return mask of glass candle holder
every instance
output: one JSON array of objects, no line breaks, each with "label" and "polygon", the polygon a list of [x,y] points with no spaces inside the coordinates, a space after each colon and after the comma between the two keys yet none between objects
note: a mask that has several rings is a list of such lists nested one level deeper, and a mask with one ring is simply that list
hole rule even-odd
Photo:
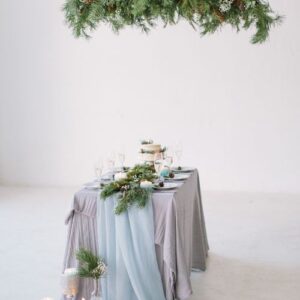
[{"label": "glass candle holder", "polygon": [[66,269],[64,273],[61,276],[61,285],[63,293],[66,297],[67,299],[71,299],[78,293],[79,279],[78,273],[76,268],[69,268],[71,269]]},{"label": "glass candle holder", "polygon": [[89,300],[102,300],[102,297],[100,296],[99,283],[99,279],[93,279],[94,290],[93,291],[91,295],[91,299]]}]

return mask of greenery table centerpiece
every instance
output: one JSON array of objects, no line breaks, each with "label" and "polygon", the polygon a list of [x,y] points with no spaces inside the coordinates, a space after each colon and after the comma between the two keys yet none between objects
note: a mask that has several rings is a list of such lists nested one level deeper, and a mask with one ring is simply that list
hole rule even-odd
[{"label": "greenery table centerpiece", "polygon": [[127,210],[130,206],[135,205],[141,208],[145,207],[148,201],[150,195],[152,191],[153,183],[157,178],[154,167],[152,165],[144,164],[135,166],[127,172],[126,177],[123,178],[110,183],[104,186],[101,192],[101,197],[104,201],[109,197],[116,194],[118,195],[118,199],[117,203],[115,207],[115,213],[120,214]]}]

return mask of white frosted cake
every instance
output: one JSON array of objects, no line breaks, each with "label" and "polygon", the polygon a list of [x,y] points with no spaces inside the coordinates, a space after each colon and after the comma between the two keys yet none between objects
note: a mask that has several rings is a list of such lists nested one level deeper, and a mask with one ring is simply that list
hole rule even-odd
[{"label": "white frosted cake", "polygon": [[140,151],[141,155],[141,160],[144,162],[148,162],[153,163],[155,159],[161,159],[163,156],[164,148],[163,150],[160,144],[155,144],[151,141],[146,141],[148,142],[142,142]]}]

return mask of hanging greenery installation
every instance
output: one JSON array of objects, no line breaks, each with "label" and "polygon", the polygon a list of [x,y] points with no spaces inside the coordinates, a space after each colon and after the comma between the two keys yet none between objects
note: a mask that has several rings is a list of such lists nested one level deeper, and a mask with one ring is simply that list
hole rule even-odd
[{"label": "hanging greenery installation", "polygon": [[268,38],[270,29],[274,25],[280,23],[282,17],[274,12],[268,2],[263,0],[66,0],[63,8],[67,24],[72,28],[73,32],[76,37],[89,37],[91,32],[96,29],[99,24],[110,24],[113,30],[117,32],[121,29],[127,26],[134,26],[142,29],[142,31],[147,32],[156,25],[157,21],[162,21],[165,26],[177,24],[181,20],[186,20],[194,29],[198,29],[202,35],[213,33],[224,25],[229,24],[238,31],[242,28],[246,30],[254,26],[256,30],[250,41],[255,44],[264,42]]}]

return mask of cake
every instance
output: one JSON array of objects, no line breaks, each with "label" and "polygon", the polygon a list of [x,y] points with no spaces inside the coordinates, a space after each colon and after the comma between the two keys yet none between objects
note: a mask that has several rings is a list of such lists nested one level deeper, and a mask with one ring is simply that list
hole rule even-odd
[{"label": "cake", "polygon": [[152,163],[157,159],[163,159],[163,153],[165,152],[165,148],[162,148],[160,144],[154,144],[152,140],[147,140],[149,141],[142,141],[141,144],[140,152],[141,154],[141,160],[146,163]]}]

